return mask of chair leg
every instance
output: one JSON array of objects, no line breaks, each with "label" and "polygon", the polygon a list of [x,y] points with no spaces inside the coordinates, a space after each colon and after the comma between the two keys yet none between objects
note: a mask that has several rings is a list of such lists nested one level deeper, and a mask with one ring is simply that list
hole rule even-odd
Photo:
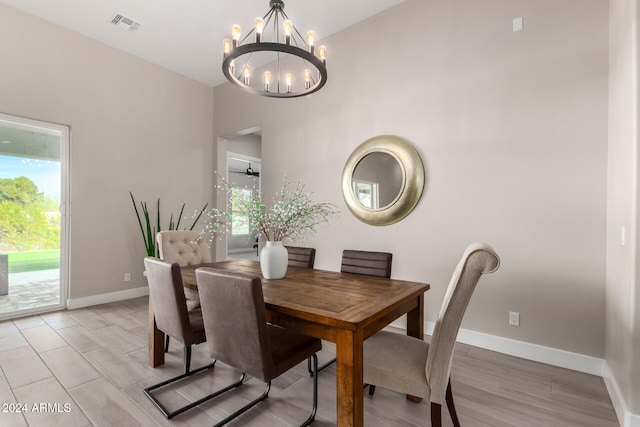
[{"label": "chair leg", "polygon": [[317,355],[313,354],[308,360],[308,365],[310,365],[313,358],[313,369],[312,374],[313,378],[313,406],[312,411],[310,415],[300,426],[303,427],[310,425],[314,421],[317,411],[318,395],[317,397],[318,391],[318,364]]},{"label": "chair leg", "polygon": [[238,381],[226,387],[174,411],[170,413],[151,393],[152,391],[193,375],[202,371],[215,368],[215,360],[210,364],[187,373],[183,374],[144,389],[144,393],[162,413],[168,420],[198,405],[238,386],[242,385],[245,376],[244,372]]},{"label": "chair leg", "polygon": [[451,380],[449,379],[445,397],[447,406],[451,417],[453,422],[454,427],[460,427],[460,424],[455,407],[451,387]]},{"label": "chair leg", "polygon": [[440,427],[442,426],[441,415],[441,405],[433,402],[431,402],[431,426],[434,427]]},{"label": "chair leg", "polygon": [[[310,415],[301,425],[301,427],[305,427],[311,424],[314,420],[317,412],[318,394],[318,366],[317,355],[314,353],[309,360],[309,364],[311,364],[311,358],[313,359],[313,364],[312,368],[313,374],[313,407]],[[215,424],[214,427],[222,427],[231,421],[247,411],[251,408],[267,398],[271,387],[271,381],[269,381],[265,391],[261,396],[244,406],[227,417],[223,420]]]},{"label": "chair leg", "polygon": [[190,368],[191,356],[191,346],[189,345],[185,345],[184,350],[184,358],[185,374],[189,372]]},{"label": "chair leg", "polygon": [[215,424],[213,427],[221,427],[225,425],[242,414],[247,411],[251,408],[267,398],[270,390],[271,384],[270,380],[267,384],[265,391],[261,396],[244,406],[227,417],[223,420]]},{"label": "chair leg", "polygon": [[[319,372],[336,362],[336,360],[334,357],[333,359],[327,362],[321,366],[317,369],[317,372]],[[313,376],[313,373],[311,367],[311,363],[309,359],[308,361],[308,369],[310,376]]]},{"label": "chair leg", "polygon": [[165,353],[168,352],[169,347],[170,337],[169,335],[165,335],[165,350],[164,348]]}]

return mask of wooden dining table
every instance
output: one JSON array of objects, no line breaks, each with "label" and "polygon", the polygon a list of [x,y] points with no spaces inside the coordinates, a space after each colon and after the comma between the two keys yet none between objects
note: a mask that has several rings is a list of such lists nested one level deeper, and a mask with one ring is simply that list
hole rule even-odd
[{"label": "wooden dining table", "polygon": [[[423,339],[424,293],[430,288],[430,284],[354,274],[294,267],[289,267],[284,279],[272,280],[262,279],[264,297],[268,322],[336,344],[336,374],[337,426],[364,426],[363,387],[363,344],[366,339],[403,315],[407,313],[407,335]],[[247,260],[231,260],[227,261],[189,266],[181,268],[183,283],[186,287],[197,289],[195,269],[205,267],[235,271],[261,277],[259,262]],[[164,354],[163,350],[164,334],[156,328],[152,305],[150,299],[149,363],[153,368],[164,363]]]}]

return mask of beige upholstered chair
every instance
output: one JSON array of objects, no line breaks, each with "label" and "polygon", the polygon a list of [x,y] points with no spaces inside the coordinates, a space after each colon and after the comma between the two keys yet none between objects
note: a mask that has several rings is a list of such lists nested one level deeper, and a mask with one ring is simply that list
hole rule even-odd
[{"label": "beige upholstered chair", "polygon": [[456,414],[450,382],[450,372],[454,345],[463,316],[475,287],[481,275],[496,271],[500,263],[498,255],[489,245],[482,243],[473,243],[467,247],[451,278],[441,309],[438,315],[430,344],[419,339],[386,331],[382,331],[367,339],[364,344],[364,382],[371,385],[369,392],[372,396],[376,385],[410,395],[426,399],[431,402],[431,422],[433,427],[441,427],[441,405],[446,401],[454,426],[460,425]]},{"label": "beige upholstered chair", "polygon": [[[198,231],[180,230],[170,230],[158,232],[156,238],[158,246],[160,258],[169,262],[174,262],[181,266],[193,265],[211,262],[211,255],[205,238]],[[188,311],[200,308],[198,292],[192,289],[184,288]],[[165,346],[165,352],[168,351],[170,338],[167,334]]]},{"label": "beige upholstered chair", "polygon": [[[224,425],[268,397],[271,381],[306,359],[313,358],[314,374],[317,369],[317,351],[321,350],[321,340],[293,332],[267,323],[261,279],[236,272],[217,270],[210,268],[200,268],[195,271],[203,312],[204,326],[208,337],[207,341],[211,357],[237,369],[243,373],[239,381],[228,387],[236,387],[241,385],[246,373],[267,383],[265,392],[259,397],[215,425]],[[314,375],[313,388],[313,408],[311,414],[301,425],[306,426],[314,420],[317,408],[317,375]]]},{"label": "beige upholstered chair", "polygon": [[306,268],[312,268],[314,267],[316,248],[299,247],[289,246],[285,246],[288,252],[288,265],[290,266]]}]

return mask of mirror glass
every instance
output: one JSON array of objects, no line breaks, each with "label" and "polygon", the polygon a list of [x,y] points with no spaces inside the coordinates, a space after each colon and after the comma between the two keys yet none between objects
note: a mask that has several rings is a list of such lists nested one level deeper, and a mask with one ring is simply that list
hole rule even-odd
[{"label": "mirror glass", "polygon": [[357,200],[363,207],[371,209],[379,209],[388,206],[394,202],[402,189],[403,181],[403,175],[401,166],[396,158],[389,154],[384,152],[374,152],[364,156],[357,164],[353,173],[352,180],[352,188]]}]

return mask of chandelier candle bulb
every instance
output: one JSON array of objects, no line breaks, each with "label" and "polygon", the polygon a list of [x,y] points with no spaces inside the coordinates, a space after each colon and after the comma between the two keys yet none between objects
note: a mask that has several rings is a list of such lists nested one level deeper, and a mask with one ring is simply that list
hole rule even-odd
[{"label": "chandelier candle bulb", "polygon": [[269,71],[265,71],[264,74],[264,83],[265,91],[268,92],[269,92],[270,88],[271,74]]},{"label": "chandelier candle bulb", "polygon": [[241,27],[238,25],[233,25],[231,30],[232,34],[233,46],[235,49],[238,45],[241,34]]},{"label": "chandelier candle bulb", "polygon": [[243,74],[244,84],[249,85],[250,83],[251,70],[249,66],[248,65],[244,65],[243,70]]},{"label": "chandelier candle bulb", "polygon": [[309,31],[307,34],[307,43],[309,47],[309,51],[312,55],[314,53],[315,37],[315,32],[313,31]]},{"label": "chandelier candle bulb", "polygon": [[257,17],[254,22],[255,22],[256,39],[256,43],[260,43],[261,41],[263,31],[264,27],[264,21],[261,17]]},{"label": "chandelier candle bulb", "polygon": [[292,21],[287,19],[283,23],[283,29],[285,37],[285,43],[288,47],[291,43],[291,40],[293,25]]},{"label": "chandelier candle bulb", "polygon": [[311,86],[311,73],[309,69],[305,69],[304,72],[305,89],[309,89]]},{"label": "chandelier candle bulb", "polygon": [[230,39],[224,39],[223,42],[223,50],[225,57],[228,55],[231,50],[232,46],[232,43]]},{"label": "chandelier candle bulb", "polygon": [[324,62],[326,62],[326,53],[327,49],[326,46],[322,45],[318,48],[318,57]]},{"label": "chandelier candle bulb", "polygon": [[287,93],[290,93],[292,90],[292,75],[289,73],[287,73],[285,77],[285,81]]}]

